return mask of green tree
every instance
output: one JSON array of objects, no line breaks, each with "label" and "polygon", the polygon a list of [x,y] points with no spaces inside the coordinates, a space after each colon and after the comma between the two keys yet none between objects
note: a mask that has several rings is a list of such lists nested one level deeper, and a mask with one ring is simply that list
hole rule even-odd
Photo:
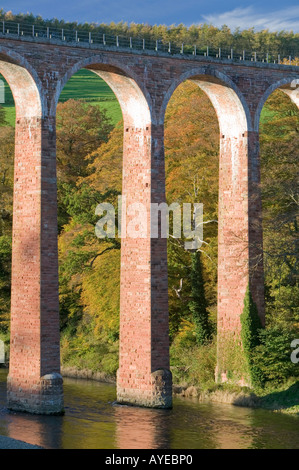
[{"label": "green tree", "polygon": [[198,345],[204,345],[211,339],[212,333],[205,295],[204,283],[202,270],[201,255],[200,251],[197,251],[191,255],[192,261],[190,279],[191,277],[191,300],[189,303],[189,308],[191,312],[193,321],[195,325],[195,329],[196,341]]},{"label": "green tree", "polygon": [[264,261],[267,296],[267,318],[275,318],[275,322],[287,322],[289,326],[298,321],[298,315],[295,314],[299,288],[298,281],[299,248],[298,239],[299,228],[298,211],[298,176],[299,110],[283,92],[279,90],[270,96],[265,105],[262,116],[261,129],[261,164],[263,215],[264,249]]},{"label": "green tree", "polygon": [[265,329],[260,330],[259,337],[260,344],[256,346],[252,353],[252,364],[254,368],[258,373],[259,384],[267,384],[271,386],[277,387],[278,384],[284,383],[291,378],[298,378],[299,374],[298,364],[294,364],[291,360],[291,354],[293,350],[291,347],[291,342],[298,337],[298,330],[294,329],[294,327],[281,324],[273,324]]},{"label": "green tree", "polygon": [[248,368],[249,376],[252,384],[255,385],[260,383],[260,370],[255,364],[253,360],[253,356],[255,348],[260,344],[259,332],[262,328],[261,321],[259,317],[258,312],[256,305],[253,300],[248,286],[247,288],[244,300],[244,306],[243,311],[240,317],[241,325],[241,333],[242,347],[245,355]]}]

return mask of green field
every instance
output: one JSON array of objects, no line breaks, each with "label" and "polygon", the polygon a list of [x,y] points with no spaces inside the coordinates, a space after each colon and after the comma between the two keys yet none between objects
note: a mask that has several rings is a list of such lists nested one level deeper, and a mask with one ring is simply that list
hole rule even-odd
[{"label": "green field", "polygon": [[[70,99],[81,99],[93,105],[97,105],[106,110],[114,125],[122,119],[122,113],[118,102],[112,90],[100,77],[86,69],[82,69],[72,76],[62,91],[59,101],[64,102]],[[15,124],[15,111],[14,100],[10,89],[4,78],[0,75],[0,79],[4,80],[5,86],[5,102],[3,105],[6,111],[6,120],[9,125],[14,126]]]}]

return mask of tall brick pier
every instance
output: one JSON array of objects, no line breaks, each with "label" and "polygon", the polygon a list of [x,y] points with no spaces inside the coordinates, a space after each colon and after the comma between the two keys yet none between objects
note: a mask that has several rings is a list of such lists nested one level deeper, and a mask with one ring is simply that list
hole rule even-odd
[{"label": "tall brick pier", "polygon": [[68,44],[59,39],[0,34],[0,70],[12,89],[16,107],[16,139],[14,191],[10,364],[8,382],[8,405],[10,409],[49,414],[63,412],[63,386],[60,371],[57,234],[57,209],[55,123],[56,109],[61,90],[74,73],[83,68],[89,69],[104,79],[112,89],[120,103],[124,120],[123,192],[128,203],[142,202],[148,209],[147,235],[142,238],[126,238],[122,240],[121,268],[120,339],[120,360],[117,381],[117,398],[119,402],[151,407],[172,407],[172,385],[169,361],[167,263],[166,238],[150,238],[150,204],[165,202],[164,119],[166,107],[175,89],[186,80],[193,80],[209,97],[218,115],[220,131],[219,221],[218,310],[218,353],[217,380],[228,380],[228,366],[223,350],[229,336],[239,347],[240,321],[245,292],[248,285],[264,322],[264,304],[259,145],[259,119],[264,102],[275,89],[280,88],[296,102],[298,98],[291,85],[299,78],[298,67],[283,65],[194,56],[170,55],[166,53],[76,42]]}]

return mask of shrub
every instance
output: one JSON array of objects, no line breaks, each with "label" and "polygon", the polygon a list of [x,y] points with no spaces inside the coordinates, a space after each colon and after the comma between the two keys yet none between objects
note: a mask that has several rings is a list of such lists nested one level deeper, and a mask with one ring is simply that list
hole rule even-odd
[{"label": "shrub", "polygon": [[177,385],[188,385],[199,386],[203,390],[207,390],[207,389],[215,386],[216,351],[216,340],[215,340],[208,344],[200,346],[196,345],[188,346],[182,342],[175,339],[170,349],[171,370],[173,375],[173,383]]},{"label": "shrub", "polygon": [[299,377],[299,368],[298,364],[293,364],[290,357],[293,350],[290,345],[291,345],[292,340],[296,338],[296,331],[284,325],[275,325],[260,331],[259,336],[260,343],[253,352],[252,357],[252,362],[255,368],[259,370],[262,383],[269,382],[275,385],[285,382],[292,377]]}]

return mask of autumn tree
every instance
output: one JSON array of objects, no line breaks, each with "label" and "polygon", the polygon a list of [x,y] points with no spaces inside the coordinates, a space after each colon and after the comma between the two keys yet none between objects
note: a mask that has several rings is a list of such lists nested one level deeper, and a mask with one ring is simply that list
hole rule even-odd
[{"label": "autumn tree", "polygon": [[113,128],[111,123],[107,116],[106,111],[99,108],[99,107],[88,104],[83,101],[78,101],[71,99],[63,103],[59,103],[57,107],[57,155],[58,175],[61,181],[68,182],[75,182],[78,177],[82,177],[87,175],[87,167],[88,163],[85,159],[86,156],[98,148],[102,143],[107,142],[109,135]]},{"label": "autumn tree", "polygon": [[57,165],[58,187],[58,227],[60,232],[62,228],[69,220],[69,216],[64,202],[66,194],[75,186],[78,179],[88,175],[88,165],[92,162],[84,157],[99,148],[102,143],[106,142],[113,127],[105,111],[96,106],[91,105],[81,100],[76,101],[71,99],[63,103],[59,103],[57,107]]},{"label": "autumn tree", "polygon": [[104,143],[86,157],[88,177],[80,178],[80,182],[85,182],[91,187],[101,192],[106,192],[109,188],[120,194],[122,188],[123,138],[123,126],[121,121],[113,130],[111,133],[108,141]]}]

